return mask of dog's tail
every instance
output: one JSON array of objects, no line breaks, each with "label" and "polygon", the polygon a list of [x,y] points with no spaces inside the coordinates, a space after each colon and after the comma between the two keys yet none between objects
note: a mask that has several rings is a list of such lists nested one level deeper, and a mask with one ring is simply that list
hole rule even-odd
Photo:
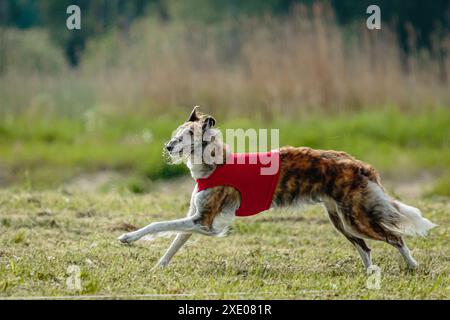
[{"label": "dog's tail", "polygon": [[378,184],[370,182],[369,185],[370,186],[371,202],[379,222],[387,229],[399,235],[422,236],[426,236],[429,230],[437,226],[429,220],[423,217],[421,211],[417,208],[405,204],[397,200],[390,198]]},{"label": "dog's tail", "polygon": [[407,205],[397,200],[391,200],[394,207],[398,210],[400,214],[398,218],[398,225],[397,227],[402,234],[413,236],[426,236],[429,230],[437,226],[429,220],[423,217],[421,211],[417,208]]}]

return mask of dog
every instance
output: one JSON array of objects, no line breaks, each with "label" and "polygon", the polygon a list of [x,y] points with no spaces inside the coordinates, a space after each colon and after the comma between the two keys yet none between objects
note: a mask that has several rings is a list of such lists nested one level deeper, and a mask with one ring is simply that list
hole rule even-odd
[{"label": "dog", "polygon": [[[161,267],[167,266],[176,252],[180,249],[193,233],[214,236],[225,234],[236,215],[251,215],[272,207],[295,206],[300,203],[322,203],[327,211],[330,221],[338,231],[344,235],[356,249],[366,270],[372,267],[371,250],[366,243],[366,239],[383,241],[393,246],[398,250],[410,269],[414,269],[418,266],[403,239],[403,235],[424,236],[436,225],[423,217],[419,209],[405,204],[389,196],[383,188],[379,174],[372,166],[356,159],[345,152],[286,146],[267,155],[279,161],[278,170],[270,177],[256,178],[254,168],[260,169],[261,164],[234,164],[234,168],[226,169],[229,164],[225,161],[237,156],[230,152],[229,148],[218,136],[219,130],[215,128],[216,121],[212,116],[202,113],[195,106],[187,121],[176,129],[170,141],[165,144],[165,151],[174,163],[185,162],[192,176],[197,182],[192,194],[187,217],[171,221],[155,222],[135,231],[121,235],[118,239],[123,243],[131,243],[148,234],[170,231],[178,232],[175,239],[156,266]],[[215,160],[208,163],[195,161],[193,155],[204,152],[208,147]]]}]

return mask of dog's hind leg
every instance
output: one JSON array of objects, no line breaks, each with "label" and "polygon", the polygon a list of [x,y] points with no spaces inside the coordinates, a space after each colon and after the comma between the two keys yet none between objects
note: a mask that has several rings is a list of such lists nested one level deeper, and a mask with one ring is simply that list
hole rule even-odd
[{"label": "dog's hind leg", "polygon": [[418,263],[417,262],[412,256],[409,249],[406,245],[404,241],[401,236],[390,235],[387,240],[386,242],[390,244],[396,248],[406,262],[408,266],[408,268],[412,270],[417,268],[418,267]]},{"label": "dog's hind leg", "polygon": [[412,256],[409,249],[403,241],[403,246],[398,247],[398,249],[400,253],[407,263],[410,270],[411,269],[415,269],[418,267],[418,263],[417,262]]},{"label": "dog's hind leg", "polygon": [[371,253],[371,249],[367,245],[363,239],[356,237],[352,235],[346,231],[342,222],[337,212],[336,206],[331,204],[325,204],[329,217],[335,228],[340,232],[354,245],[358,252],[361,258],[365,268],[367,270],[372,266]]},{"label": "dog's hind leg", "polygon": [[376,218],[371,223],[378,225],[378,231],[382,236],[382,240],[395,247],[400,253],[408,265],[409,269],[414,269],[419,265],[412,256],[402,237],[403,235],[418,236],[425,236],[431,228],[437,227],[434,223],[423,217],[420,210],[393,199],[389,197],[379,185],[369,182],[366,192],[368,195],[366,206],[371,216]]}]

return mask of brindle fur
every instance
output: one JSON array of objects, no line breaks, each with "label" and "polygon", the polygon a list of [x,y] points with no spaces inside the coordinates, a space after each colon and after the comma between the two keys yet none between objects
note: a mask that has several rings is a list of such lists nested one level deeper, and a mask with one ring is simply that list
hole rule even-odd
[{"label": "brindle fur", "polygon": [[203,227],[207,230],[213,230],[213,223],[216,217],[226,208],[236,204],[240,204],[241,200],[240,193],[234,188],[230,186],[218,186],[211,189],[205,196],[202,202],[202,206],[199,206],[198,211],[199,215],[199,220]]},{"label": "brindle fur", "polygon": [[[400,225],[405,214],[399,206],[406,206],[385,195],[378,172],[369,165],[343,152],[328,150],[315,150],[305,147],[282,147],[280,151],[280,177],[273,198],[272,207],[292,206],[300,202],[323,203],[334,227],[346,237],[357,249],[366,268],[370,268],[371,264],[370,250],[364,239],[381,240],[395,246],[405,259],[411,269],[417,266],[401,236]],[[122,242],[129,243],[137,240],[145,234],[166,231],[180,231],[170,247],[158,263],[158,266],[166,266],[177,251],[187,240],[193,232],[209,235],[217,235],[225,232],[241,202],[240,192],[231,186],[219,186],[198,192],[195,187],[191,199],[190,207],[187,217],[183,219],[151,224],[137,231],[125,234],[119,238]],[[166,149],[174,159],[180,153],[173,150],[180,141],[181,134],[188,132],[194,140],[192,154],[196,148],[205,148],[207,144],[202,140],[202,133],[212,129],[215,123],[214,117],[199,113],[195,107],[187,121],[178,128],[172,140],[166,144]],[[217,165],[193,164],[191,157],[186,160],[192,176],[195,179],[208,177],[215,169]],[[229,151],[220,139],[211,139],[223,151],[225,157]],[[431,229],[434,225],[419,215],[424,231]]]},{"label": "brindle fur", "polygon": [[[402,246],[402,239],[391,231],[383,227],[378,221],[376,212],[365,204],[364,197],[367,192],[368,180],[382,187],[379,174],[369,165],[356,159],[344,152],[329,150],[315,150],[305,147],[285,147],[280,149],[280,158],[281,162],[280,177],[274,196],[273,203],[277,206],[287,206],[292,205],[299,201],[323,202],[333,225],[339,231],[354,245],[358,245],[365,251],[369,253],[370,249],[362,238],[381,240],[397,246]],[[345,224],[362,236],[358,237],[345,229]],[[338,215],[338,210],[342,211],[342,216]]]},{"label": "brindle fur", "polygon": [[315,150],[305,147],[285,147],[280,149],[281,170],[280,177],[275,193],[273,202],[278,206],[292,205],[297,201],[302,201],[324,202],[331,219],[335,226],[340,229],[335,222],[338,209],[324,199],[330,199],[334,200],[343,214],[346,223],[351,226],[359,233],[371,239],[382,240],[386,239],[387,233],[377,222],[370,208],[366,208],[364,204],[364,196],[367,191],[367,181],[372,181],[382,188],[379,175],[371,166],[362,162],[343,152],[328,150]]}]

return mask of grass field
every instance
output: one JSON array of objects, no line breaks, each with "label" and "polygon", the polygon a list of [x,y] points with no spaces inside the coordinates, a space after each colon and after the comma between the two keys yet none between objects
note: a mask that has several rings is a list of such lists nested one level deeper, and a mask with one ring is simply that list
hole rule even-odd
[{"label": "grass field", "polygon": [[[183,166],[168,166],[161,154],[163,143],[184,116],[177,115],[154,118],[127,116],[120,118],[93,112],[84,117],[34,116],[26,113],[1,118],[0,126],[0,297],[79,296],[162,298],[299,298],[303,299],[396,298],[450,298],[449,178],[450,158],[449,130],[450,114],[447,108],[437,108],[426,112],[404,113],[394,110],[290,119],[276,119],[268,122],[259,117],[219,121],[220,128],[280,128],[280,145],[304,145],[316,148],[344,150],[374,165],[387,179],[388,190],[421,208],[427,217],[439,225],[427,239],[409,239],[408,243],[421,267],[414,272],[408,272],[395,249],[383,243],[373,243],[374,263],[381,268],[381,289],[367,289],[367,281],[374,278],[366,275],[355,250],[344,237],[334,230],[321,207],[309,207],[296,212],[291,210],[270,212],[251,218],[237,220],[228,238],[212,238],[196,235],[165,270],[151,270],[171,241],[166,237],[138,242],[130,246],[120,244],[115,238],[134,227],[140,227],[154,221],[180,217],[186,214],[193,181],[179,176],[187,172]],[[80,269],[81,290],[72,290],[66,285],[71,276],[71,265]]]},{"label": "grass field", "polygon": [[[372,243],[374,261],[381,269],[381,289],[367,289],[367,281],[375,278],[365,274],[356,252],[344,237],[334,230],[321,207],[308,207],[298,211],[284,210],[265,213],[251,218],[238,218],[228,238],[211,238],[195,235],[165,270],[151,270],[170,243],[168,236],[139,242],[130,246],[120,244],[116,239],[122,233],[155,221],[180,217],[186,214],[193,181],[179,176],[187,172],[183,166],[168,166],[161,155],[162,145],[175,127],[185,117],[125,117],[121,119],[100,114],[91,114],[85,118],[35,117],[26,114],[4,117],[0,121],[0,297],[59,296],[165,298],[298,298],[303,299],[450,298],[449,175],[450,162],[449,129],[450,114],[445,107],[426,112],[405,114],[392,110],[304,118],[266,121],[258,118],[219,121],[220,128],[280,128],[280,145],[305,145],[317,148],[344,150],[376,166],[387,179],[387,187],[393,194],[422,209],[427,218],[440,225],[427,239],[409,239],[408,243],[421,267],[409,273],[395,249],[383,243]],[[67,285],[68,279],[73,279],[71,265],[80,269],[81,289],[72,290]]]},{"label": "grass field", "polygon": [[[237,219],[229,236],[224,239],[195,235],[177,255],[166,269],[151,270],[169,244],[169,238],[163,237],[140,241],[132,245],[122,245],[116,240],[117,236],[135,226],[139,227],[154,221],[179,217],[186,213],[192,181],[182,179],[157,184],[150,193],[143,195],[128,193],[91,193],[60,191],[29,192],[17,189],[0,190],[0,297],[57,296],[71,295],[129,297],[187,298],[233,298],[363,299],[379,298],[384,299],[448,299],[450,295],[450,223],[448,198],[416,199],[407,202],[421,208],[427,217],[439,225],[427,239],[409,239],[408,243],[420,265],[419,269],[413,272],[408,271],[395,249],[383,243],[372,242],[374,263],[381,268],[380,289],[370,289],[366,287],[368,281],[356,252],[346,239],[333,229],[321,207],[307,207],[298,211],[286,210],[267,212],[255,217]],[[67,285],[71,264],[80,267],[81,290],[70,290]]]}]

